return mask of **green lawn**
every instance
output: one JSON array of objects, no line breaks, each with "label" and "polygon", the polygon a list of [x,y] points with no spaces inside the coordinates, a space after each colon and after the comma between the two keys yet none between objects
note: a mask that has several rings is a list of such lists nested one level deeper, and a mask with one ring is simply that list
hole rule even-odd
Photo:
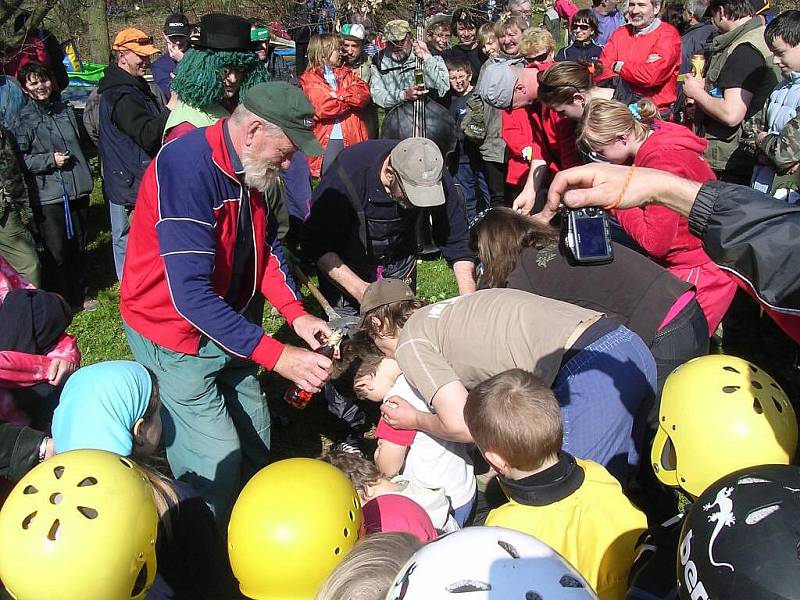
[{"label": "green lawn", "polygon": [[[122,327],[119,311],[119,288],[114,272],[110,232],[98,182],[91,204],[90,214],[87,268],[91,291],[99,301],[99,308],[93,312],[83,312],[76,315],[68,332],[77,337],[85,366],[99,361],[132,358]],[[288,383],[277,375],[262,372],[261,381],[274,418],[273,437],[273,451],[276,458],[292,456],[316,456],[330,441],[330,433],[336,426],[330,422],[322,397],[316,397],[305,411],[298,411],[280,400]],[[442,259],[421,262],[419,266],[418,295],[430,303],[454,296],[457,292],[453,272]],[[267,305],[263,321],[265,331],[283,341],[297,344],[301,343],[279,315],[274,315]],[[319,315],[322,311],[313,298],[304,289],[305,305],[309,311]]]}]

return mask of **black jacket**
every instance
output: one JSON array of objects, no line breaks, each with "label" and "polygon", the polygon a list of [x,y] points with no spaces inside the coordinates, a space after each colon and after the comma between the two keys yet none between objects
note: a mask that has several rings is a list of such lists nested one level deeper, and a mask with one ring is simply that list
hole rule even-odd
[{"label": "black jacket", "polygon": [[766,306],[786,315],[800,316],[800,208],[777,200],[773,197],[747,187],[719,181],[711,181],[704,184],[698,193],[689,216],[690,231],[702,240],[704,250],[717,265],[741,278]]},{"label": "black jacket", "polygon": [[[420,208],[404,209],[386,193],[378,175],[382,162],[397,144],[398,140],[368,140],[345,149],[328,170],[313,194],[310,215],[305,225],[304,248],[310,260],[315,261],[326,252],[336,252],[348,266],[363,278],[371,282],[376,266],[416,254],[417,243],[414,227]],[[445,204],[431,209],[434,239],[450,265],[461,260],[477,260],[468,246],[468,227],[464,205],[446,168],[441,179],[445,194]],[[347,174],[366,221],[366,249],[361,242],[360,222],[346,184],[340,176],[339,167]]]},{"label": "black jacket", "polygon": [[658,328],[677,299],[693,287],[690,283],[680,280],[667,270],[645,257],[619,244],[614,243],[614,261],[604,265],[576,266],[571,264],[554,242],[539,250],[531,247],[523,249],[514,269],[508,276],[507,286],[602,312],[635,332],[646,344],[651,345]]},{"label": "black jacket", "polygon": [[12,481],[17,481],[38,463],[38,450],[45,437],[44,433],[25,427],[21,427],[8,423],[0,423],[0,478],[6,478]]}]

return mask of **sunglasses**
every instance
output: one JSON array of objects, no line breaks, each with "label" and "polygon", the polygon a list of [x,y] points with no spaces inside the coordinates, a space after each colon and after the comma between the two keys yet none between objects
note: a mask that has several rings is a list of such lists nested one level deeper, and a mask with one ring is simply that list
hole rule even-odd
[{"label": "sunglasses", "polygon": [[527,64],[541,63],[546,61],[550,54],[549,50],[545,52],[540,54],[532,57],[524,57]]},{"label": "sunglasses", "polygon": [[592,26],[588,24],[581,23],[577,23],[572,25],[572,29],[575,30],[580,30],[584,31],[591,30]]}]

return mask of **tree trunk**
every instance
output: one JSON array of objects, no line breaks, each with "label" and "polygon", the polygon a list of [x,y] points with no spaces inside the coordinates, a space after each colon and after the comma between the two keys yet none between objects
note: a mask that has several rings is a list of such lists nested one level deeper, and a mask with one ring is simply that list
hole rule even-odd
[{"label": "tree trunk", "polygon": [[108,64],[110,60],[110,44],[107,14],[107,0],[91,0],[88,17],[88,21],[90,37],[90,61],[94,63]]}]

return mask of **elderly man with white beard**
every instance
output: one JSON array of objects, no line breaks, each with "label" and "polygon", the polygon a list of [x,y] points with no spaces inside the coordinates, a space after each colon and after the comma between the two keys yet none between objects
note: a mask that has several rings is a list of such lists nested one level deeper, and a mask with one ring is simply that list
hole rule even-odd
[{"label": "elderly man with white beard", "polygon": [[120,308],[128,340],[135,358],[152,371],[158,382],[168,461],[175,476],[192,484],[213,510],[220,526],[224,526],[239,490],[248,478],[267,463],[270,443],[270,415],[256,375],[259,366],[276,373],[312,392],[319,391],[330,371],[330,359],[309,350],[284,344],[264,333],[259,317],[248,317],[263,295],[302,339],[314,349],[331,333],[325,322],[307,313],[288,273],[264,195],[281,168],[287,168],[295,150],[318,156],[322,150],[309,128],[315,109],[298,88],[282,82],[260,84],[248,90],[231,117],[188,133],[165,146],[148,167],[140,188],[121,290]]}]

